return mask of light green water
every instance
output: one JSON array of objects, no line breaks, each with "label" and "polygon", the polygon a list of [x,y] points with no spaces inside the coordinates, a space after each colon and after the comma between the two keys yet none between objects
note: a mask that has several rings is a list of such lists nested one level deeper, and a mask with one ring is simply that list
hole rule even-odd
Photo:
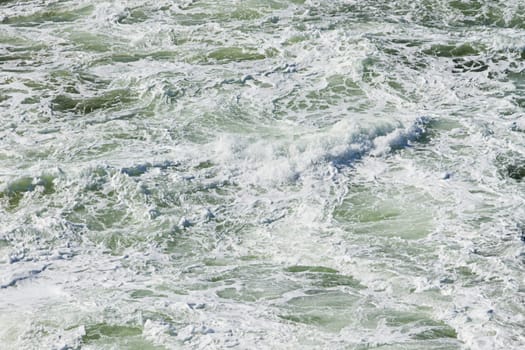
[{"label": "light green water", "polygon": [[521,349],[524,345],[524,234],[525,118],[523,112],[525,7],[518,1],[286,1],[97,1],[29,1],[0,1],[0,348],[5,349],[457,349]]}]

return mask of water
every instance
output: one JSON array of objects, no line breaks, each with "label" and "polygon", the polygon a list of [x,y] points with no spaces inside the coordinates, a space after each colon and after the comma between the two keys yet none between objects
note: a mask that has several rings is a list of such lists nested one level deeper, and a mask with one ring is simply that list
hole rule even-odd
[{"label": "water", "polygon": [[203,348],[274,349],[522,349],[525,345],[525,219],[525,113],[525,5],[520,1],[403,1],[259,1],[6,1],[0,2],[0,349],[144,349]]}]

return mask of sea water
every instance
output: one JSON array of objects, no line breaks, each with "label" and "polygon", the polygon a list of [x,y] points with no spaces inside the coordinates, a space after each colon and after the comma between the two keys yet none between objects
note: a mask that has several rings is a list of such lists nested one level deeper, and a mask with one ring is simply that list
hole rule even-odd
[{"label": "sea water", "polygon": [[525,348],[525,6],[521,0],[330,0],[209,0],[110,1],[0,0],[0,349],[521,349]]}]

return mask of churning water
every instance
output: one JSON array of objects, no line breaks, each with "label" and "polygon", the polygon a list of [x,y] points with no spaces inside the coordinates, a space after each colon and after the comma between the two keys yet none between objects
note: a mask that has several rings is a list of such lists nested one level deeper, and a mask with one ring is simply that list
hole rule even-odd
[{"label": "churning water", "polygon": [[0,349],[524,349],[525,340],[525,5],[522,0],[229,0],[113,1],[95,0],[0,0]]}]

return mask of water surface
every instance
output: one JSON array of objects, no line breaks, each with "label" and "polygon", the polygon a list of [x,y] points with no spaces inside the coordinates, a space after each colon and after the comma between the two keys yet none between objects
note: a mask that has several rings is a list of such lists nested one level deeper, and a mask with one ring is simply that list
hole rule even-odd
[{"label": "water surface", "polygon": [[525,5],[520,1],[377,0],[171,1],[27,1],[0,1],[0,349],[227,349],[522,349],[525,345],[525,250],[525,140]]}]

